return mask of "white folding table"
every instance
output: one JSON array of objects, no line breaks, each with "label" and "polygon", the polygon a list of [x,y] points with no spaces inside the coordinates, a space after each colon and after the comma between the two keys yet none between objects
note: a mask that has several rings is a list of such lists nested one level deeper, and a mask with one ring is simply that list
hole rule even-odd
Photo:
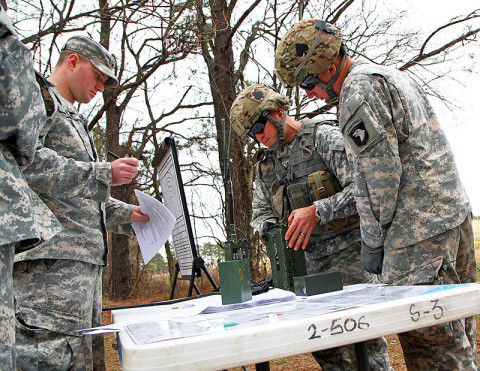
[{"label": "white folding table", "polygon": [[[341,292],[326,294],[307,298],[314,301],[306,316],[304,303],[296,304],[299,300],[253,309],[245,309],[229,312],[229,317],[224,320],[216,318],[214,314],[198,314],[188,319],[195,328],[203,328],[204,332],[199,335],[182,337],[143,344],[136,344],[127,332],[120,332],[117,337],[121,362],[123,370],[220,370],[250,364],[257,364],[267,361],[363,341],[387,335],[398,333],[480,314],[480,284],[439,286],[429,292],[398,299],[395,295],[384,295],[383,301],[366,304],[361,303],[351,308],[325,312],[319,309],[323,302],[333,295],[341,295],[341,301],[346,303],[357,300],[352,292]],[[112,323],[122,323],[136,321],[148,323],[149,318],[161,318],[163,313],[170,313],[182,303],[138,308],[112,310]],[[196,305],[212,298],[197,298],[192,300]],[[231,326],[232,318],[238,318],[239,326]],[[209,332],[212,321],[217,321],[215,329]],[[286,311],[282,317],[282,307]]]}]

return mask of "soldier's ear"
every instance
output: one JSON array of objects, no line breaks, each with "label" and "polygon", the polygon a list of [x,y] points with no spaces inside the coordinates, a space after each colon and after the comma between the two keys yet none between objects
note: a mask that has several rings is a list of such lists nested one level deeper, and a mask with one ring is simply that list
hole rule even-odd
[{"label": "soldier's ear", "polygon": [[330,68],[328,72],[329,72],[330,76],[330,77],[335,75],[336,71],[337,66],[336,68],[335,64],[335,62]]},{"label": "soldier's ear", "polygon": [[73,69],[77,68],[80,62],[80,59],[78,55],[74,53],[73,53],[69,55],[67,59],[67,62],[69,69],[73,70]]}]

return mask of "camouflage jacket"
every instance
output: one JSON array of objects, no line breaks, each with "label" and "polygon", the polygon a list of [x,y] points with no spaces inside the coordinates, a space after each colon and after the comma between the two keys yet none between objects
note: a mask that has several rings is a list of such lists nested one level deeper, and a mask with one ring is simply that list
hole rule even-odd
[{"label": "camouflage jacket", "polygon": [[21,241],[25,244],[35,243],[42,239],[48,239],[60,230],[61,226],[53,215],[28,186],[20,170],[21,166],[32,163],[40,132],[44,129],[46,114],[39,87],[36,82],[31,52],[20,42],[7,15],[0,6],[0,176],[2,180],[0,186],[0,216],[2,223],[0,230],[0,245]]},{"label": "camouflage jacket", "polygon": [[340,97],[339,120],[355,182],[355,200],[361,220],[362,240],[374,247],[397,248],[407,246],[439,234],[461,224],[471,210],[470,203],[461,183],[452,152],[435,114],[424,92],[408,75],[392,68],[365,62],[354,62],[343,85]]},{"label": "camouflage jacket", "polygon": [[[353,182],[348,164],[343,141],[339,128],[331,125],[316,125],[314,134],[315,140],[314,147],[327,168],[338,180],[343,189],[333,196],[315,201],[316,212],[320,219],[320,224],[314,230],[307,249],[315,248],[317,255],[322,256],[328,255],[336,251],[347,247],[358,240],[358,221],[347,228],[357,233],[340,230],[341,236],[334,233],[328,235],[332,237],[328,241],[323,238],[321,232],[327,223],[335,219],[356,215],[356,210],[353,195]],[[274,205],[274,195],[272,191],[272,176],[268,176],[269,171],[265,167],[270,166],[274,172],[273,162],[258,162],[256,166],[256,176],[253,193],[253,211],[251,225],[260,232],[266,222],[277,223],[281,221]],[[269,152],[269,156],[275,156],[282,161],[293,156],[293,151],[302,151],[301,147],[294,141],[279,148],[273,152]],[[338,242],[342,240],[346,242],[343,244]],[[318,238],[314,238],[317,233]],[[311,121],[320,121],[315,119]],[[328,244],[331,239],[332,243]],[[308,122],[304,121],[304,125]]]},{"label": "camouflage jacket", "polygon": [[125,203],[110,197],[111,173],[111,164],[104,162],[98,162],[97,154],[85,120],[71,103],[66,100],[54,89],[50,88],[59,105],[58,111],[54,116],[51,127],[45,137],[44,145],[37,150],[33,163],[23,171],[29,184],[55,214],[65,229],[52,239],[29,251],[16,255],[15,261],[44,258],[76,260],[94,264],[106,264],[106,226],[113,232],[133,235],[133,230],[129,222],[129,217],[134,206]]}]

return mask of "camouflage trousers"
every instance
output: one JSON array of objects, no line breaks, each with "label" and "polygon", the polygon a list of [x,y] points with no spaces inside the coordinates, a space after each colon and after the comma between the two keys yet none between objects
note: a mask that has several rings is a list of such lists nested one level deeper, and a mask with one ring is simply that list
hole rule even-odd
[{"label": "camouflage trousers", "polygon": [[[471,215],[461,225],[424,241],[402,248],[385,251],[382,279],[387,283],[398,285],[411,285],[432,284],[436,285],[449,284],[470,283],[476,281],[476,266]],[[477,370],[476,343],[476,324],[473,316],[464,319],[398,334],[404,354],[406,364],[409,370]]]},{"label": "camouflage trousers", "polygon": [[14,307],[13,296],[12,273],[14,254],[14,244],[13,243],[0,246],[0,325],[0,368],[3,370],[15,370],[15,357],[14,344],[15,340],[14,321]]},{"label": "camouflage trousers", "polygon": [[93,327],[101,326],[102,288],[102,275],[103,267],[78,261],[66,260],[42,259],[14,263],[14,294],[17,301],[16,312],[16,336],[17,368],[23,370],[105,370],[103,338],[101,335],[79,335],[76,330]]},{"label": "camouflage trousers", "polygon": [[[340,271],[342,275],[342,281],[344,285],[348,285],[362,283],[378,283],[377,277],[365,271],[360,260],[360,251],[361,245],[359,241],[331,255],[322,257],[315,257],[314,252],[309,254],[306,250],[307,269],[309,274],[320,273],[331,271]],[[329,370],[336,370],[340,371],[357,369],[356,364],[357,364],[354,345],[349,345],[340,347],[313,352],[312,354],[324,371]],[[369,358],[370,370],[388,371],[393,369],[390,364],[388,353],[387,344],[384,338],[378,338],[365,342]]]}]

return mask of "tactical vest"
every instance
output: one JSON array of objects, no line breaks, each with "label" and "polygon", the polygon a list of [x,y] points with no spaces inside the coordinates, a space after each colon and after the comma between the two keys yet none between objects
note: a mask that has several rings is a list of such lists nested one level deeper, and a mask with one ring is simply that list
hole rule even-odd
[{"label": "tactical vest", "polygon": [[[315,137],[314,136],[316,127],[321,124],[329,124],[309,121],[303,124],[292,143],[283,146],[275,151],[267,151],[264,158],[259,164],[259,177],[266,183],[272,185],[272,202],[275,213],[281,223],[286,223],[289,215],[294,210],[312,205],[314,201],[332,196],[343,189],[335,175],[330,172],[325,162],[314,146]],[[358,227],[358,214],[351,217],[333,220],[326,224],[317,225],[312,233],[312,237],[315,242],[329,239]]]}]

